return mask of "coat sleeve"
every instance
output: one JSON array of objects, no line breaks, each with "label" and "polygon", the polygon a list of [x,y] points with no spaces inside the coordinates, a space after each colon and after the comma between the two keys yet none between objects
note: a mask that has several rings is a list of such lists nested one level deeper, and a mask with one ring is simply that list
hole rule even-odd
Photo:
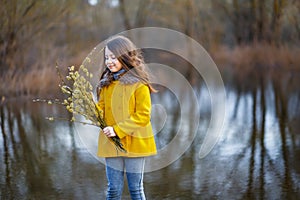
[{"label": "coat sleeve", "polygon": [[134,131],[142,127],[143,127],[147,126],[150,122],[151,114],[151,100],[149,87],[143,84],[140,84],[134,93],[135,97],[135,112],[126,119],[114,125],[113,126],[114,129],[118,136],[121,138],[125,137],[126,135],[134,133]]}]

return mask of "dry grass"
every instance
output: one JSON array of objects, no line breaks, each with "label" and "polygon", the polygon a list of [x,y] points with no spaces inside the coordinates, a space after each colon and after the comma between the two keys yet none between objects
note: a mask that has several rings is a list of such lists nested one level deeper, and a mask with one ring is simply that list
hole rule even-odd
[{"label": "dry grass", "polygon": [[[28,58],[29,62],[28,63],[32,62],[29,68],[25,63],[26,69],[22,69],[18,70],[12,69],[0,75],[0,97],[18,97],[22,96],[45,97],[58,96],[60,94],[58,85],[60,81],[55,68],[55,61],[63,56],[66,51],[64,47],[60,49],[47,44],[45,44],[42,52],[38,56],[34,55],[35,56],[29,55]],[[77,54],[67,58],[69,64],[66,63],[66,61],[59,61],[59,65],[63,73],[67,73],[67,67],[71,65],[79,66],[88,54],[88,50],[83,50]],[[34,57],[34,60],[30,60],[30,57]]]},{"label": "dry grass", "polygon": [[254,44],[247,46],[240,46],[230,49],[227,47],[222,47],[212,53],[215,61],[220,68],[223,68],[227,66],[230,66],[238,70],[247,70],[259,67],[262,68],[271,70],[271,69],[294,70],[300,70],[300,48],[294,47],[283,46],[277,47],[273,45],[263,44]]},{"label": "dry grass", "polygon": [[[221,47],[210,53],[221,71],[226,71],[230,70],[235,79],[242,82],[251,81],[251,75],[253,78],[253,74],[261,76],[265,76],[267,72],[272,72],[272,74],[279,74],[283,72],[289,72],[300,71],[300,48],[284,46],[276,47],[276,46],[261,44],[254,44],[250,46],[240,46],[230,49],[227,47]],[[59,80],[55,69],[54,62],[52,66],[48,65],[43,68],[34,67],[26,73],[17,72],[13,76],[11,72],[6,73],[5,76],[1,76],[0,92],[0,96],[12,97],[27,96],[43,97],[57,95],[59,94],[59,86],[58,88]],[[78,56],[71,61],[75,64],[79,63]],[[84,58],[87,53],[85,52],[79,57]],[[50,62],[48,59],[46,63]]]},{"label": "dry grass", "polygon": [[241,46],[230,49],[226,47],[219,48],[216,52],[211,53],[213,58],[220,70],[223,75],[225,82],[230,82],[236,85],[237,84],[243,85],[245,87],[249,88],[253,88],[263,80],[269,80],[269,78],[275,81],[281,81],[285,76],[284,80],[287,77],[298,76],[300,72],[300,48],[284,46],[277,47],[272,45],[262,44],[254,44],[250,46]]},{"label": "dry grass", "polygon": [[59,82],[54,66],[53,68],[35,69],[31,70],[26,73],[17,72],[13,75],[11,71],[4,76],[3,76],[1,81],[2,83],[0,87],[1,95],[4,96],[22,96],[41,95],[46,96],[57,93],[59,88],[58,87]]}]

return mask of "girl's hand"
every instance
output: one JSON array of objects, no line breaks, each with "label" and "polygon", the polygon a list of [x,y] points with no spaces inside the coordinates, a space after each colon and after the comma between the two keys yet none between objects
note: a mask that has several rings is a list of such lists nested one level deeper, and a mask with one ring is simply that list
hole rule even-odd
[{"label": "girl's hand", "polygon": [[108,126],[103,129],[103,133],[108,137],[112,137],[116,136],[116,134],[113,128],[114,127]]}]

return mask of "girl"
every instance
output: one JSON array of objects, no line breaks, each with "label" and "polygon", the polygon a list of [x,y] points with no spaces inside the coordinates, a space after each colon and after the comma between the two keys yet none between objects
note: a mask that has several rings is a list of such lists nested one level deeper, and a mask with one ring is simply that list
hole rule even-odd
[{"label": "girl", "polygon": [[[141,53],[128,38],[121,36],[116,36],[108,41],[104,51],[105,61],[105,68],[101,76],[98,88],[99,99],[98,105],[103,111],[105,120],[108,126],[101,131],[98,144],[98,156],[105,158],[106,166],[106,174],[108,182],[107,199],[121,199],[124,182],[124,171],[126,174],[129,191],[132,199],[145,199],[143,184],[143,177],[145,157],[156,154],[156,147],[150,120],[151,110],[151,105],[150,92],[155,92],[149,81],[149,76]],[[119,137],[122,144],[126,152],[119,151],[109,139],[109,137]]]}]

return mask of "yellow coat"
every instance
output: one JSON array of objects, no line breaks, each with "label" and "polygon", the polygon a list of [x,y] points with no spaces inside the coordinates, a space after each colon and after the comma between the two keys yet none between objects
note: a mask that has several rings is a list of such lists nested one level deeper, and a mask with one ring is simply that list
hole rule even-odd
[{"label": "yellow coat", "polygon": [[151,104],[150,91],[148,87],[140,82],[136,82],[131,84],[126,84],[119,80],[116,81],[112,81],[108,86],[101,88],[100,93],[100,97],[98,105],[103,111],[104,119],[108,126],[112,126],[119,137],[123,146],[127,152],[125,153],[117,150],[114,144],[100,131],[98,143],[98,157],[115,157],[119,156],[134,157],[142,157],[156,154],[156,147],[150,119],[151,113]]}]

